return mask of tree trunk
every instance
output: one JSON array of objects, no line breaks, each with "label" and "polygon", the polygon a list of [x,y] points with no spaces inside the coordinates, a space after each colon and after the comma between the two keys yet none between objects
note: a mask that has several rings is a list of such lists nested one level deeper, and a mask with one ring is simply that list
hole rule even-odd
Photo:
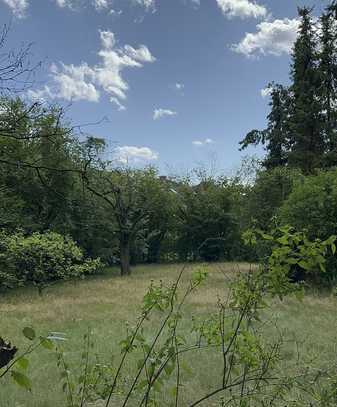
[{"label": "tree trunk", "polygon": [[121,274],[122,276],[129,275],[131,274],[130,261],[130,243],[128,238],[127,237],[123,237],[121,238],[120,247],[120,262]]}]

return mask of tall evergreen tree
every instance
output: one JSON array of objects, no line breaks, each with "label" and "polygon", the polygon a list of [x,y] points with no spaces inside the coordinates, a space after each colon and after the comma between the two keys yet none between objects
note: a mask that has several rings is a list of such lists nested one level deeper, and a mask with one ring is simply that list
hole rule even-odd
[{"label": "tall evergreen tree", "polygon": [[320,100],[322,109],[322,113],[324,122],[323,129],[326,145],[326,161],[325,165],[329,167],[337,165],[337,104],[336,106],[337,95],[337,24],[333,14],[328,8],[326,13],[323,14],[320,19],[321,26],[319,64],[319,71],[321,87],[320,90]]},{"label": "tall evergreen tree", "polygon": [[289,138],[288,117],[289,97],[289,93],[288,89],[278,84],[270,84],[269,86],[271,99],[270,104],[271,110],[267,118],[268,120],[268,127],[264,130],[252,130],[240,143],[242,150],[251,145],[264,144],[268,154],[263,162],[263,164],[266,169],[270,169],[285,165],[287,161]]},{"label": "tall evergreen tree", "polygon": [[327,12],[333,17],[337,20],[337,0],[333,0],[329,6],[327,8]]},{"label": "tall evergreen tree", "polygon": [[321,167],[325,148],[324,137],[322,131],[322,111],[319,98],[319,86],[320,80],[319,76],[318,63],[317,42],[315,25],[311,16],[312,10],[305,7],[298,10],[301,21],[299,29],[298,37],[295,43],[292,58],[291,78],[293,83],[291,87],[292,99],[292,108],[290,112],[289,124],[291,132],[291,150],[289,156],[289,165],[295,167],[301,168],[304,173],[312,173],[315,168]]}]

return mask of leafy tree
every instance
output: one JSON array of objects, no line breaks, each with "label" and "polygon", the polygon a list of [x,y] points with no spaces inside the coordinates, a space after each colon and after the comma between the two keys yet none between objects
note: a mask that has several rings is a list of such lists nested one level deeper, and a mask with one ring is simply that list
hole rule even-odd
[{"label": "leafy tree", "polygon": [[119,243],[119,255],[122,275],[127,275],[131,273],[130,263],[131,257],[131,249],[138,239],[145,239],[144,232],[148,230],[150,218],[161,203],[167,202],[168,196],[168,192],[166,186],[160,179],[157,174],[156,170],[150,167],[142,170],[132,169],[127,167],[107,168],[94,169],[89,173],[85,174],[86,183],[88,190],[101,199],[103,204],[107,205],[110,211],[110,216],[114,220],[115,228],[115,234]]},{"label": "leafy tree", "polygon": [[143,259],[148,263],[158,263],[165,254],[165,246],[172,237],[175,230],[175,215],[177,210],[178,198],[174,190],[175,186],[174,181],[167,177],[156,174],[156,178],[154,181],[157,192],[154,193],[151,199],[151,204],[149,212],[147,227],[144,231],[143,237],[141,242],[144,249],[144,255]]},{"label": "leafy tree", "polygon": [[272,170],[266,171],[260,171],[253,186],[248,190],[245,196],[245,208],[246,213],[244,217],[248,218],[248,223],[250,226],[253,224],[266,231],[270,226],[272,218],[276,215],[278,210],[282,205],[292,191],[294,181],[300,176],[300,172],[284,167],[279,167]]},{"label": "leafy tree", "polygon": [[[7,197],[7,202],[3,202],[0,209],[3,213],[3,226],[20,227],[29,230],[45,230],[65,221],[68,199],[72,191],[74,161],[72,160],[71,145],[74,141],[71,136],[69,129],[60,125],[61,112],[56,108],[46,109],[38,104],[28,106],[18,98],[14,99],[3,98],[0,102],[1,109],[0,116],[0,184],[2,189]],[[5,220],[7,210],[11,211],[10,222]],[[18,212],[15,218],[13,210],[16,206]],[[10,197],[14,198],[11,206],[8,201]]]},{"label": "leafy tree", "polygon": [[181,258],[194,260],[201,257],[202,259],[214,261],[223,258],[229,254],[234,224],[231,214],[231,200],[225,183],[221,180],[208,179],[203,179],[198,185],[192,185],[186,182],[178,189],[180,200],[177,215],[177,250]]}]

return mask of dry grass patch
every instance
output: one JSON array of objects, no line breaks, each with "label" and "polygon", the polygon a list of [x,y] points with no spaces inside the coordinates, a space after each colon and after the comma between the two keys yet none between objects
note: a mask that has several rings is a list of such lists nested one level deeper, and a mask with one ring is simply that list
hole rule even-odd
[{"label": "dry grass patch", "polygon": [[[132,276],[122,278],[116,275],[117,270],[113,270],[105,276],[74,282],[60,283],[46,289],[43,297],[39,296],[37,290],[32,288],[21,289],[0,296],[1,335],[21,347],[25,345],[20,333],[23,327],[29,325],[44,333],[51,331],[65,332],[68,336],[67,351],[75,360],[80,353],[84,334],[90,326],[96,341],[96,350],[103,358],[107,358],[113,353],[117,358],[120,354],[116,345],[125,333],[125,321],[135,321],[144,294],[151,281],[174,281],[182,266],[178,265],[136,266]],[[315,352],[322,355],[321,361],[335,359],[337,338],[337,315],[336,310],[337,300],[331,296],[311,293],[301,303],[292,298],[282,301],[273,300],[272,313],[267,314],[269,319],[278,320],[278,325],[291,338],[296,337],[303,353],[309,357]],[[32,357],[31,373],[34,383],[34,390],[32,394],[27,394],[8,383],[0,391],[0,407],[64,407],[64,399],[59,387],[58,374],[55,370],[55,357],[44,351],[41,355]],[[188,301],[186,305],[187,319],[192,315],[205,315],[215,309],[218,297],[226,296],[229,281],[240,270],[248,270],[250,265],[225,263],[208,266],[209,276],[206,282]],[[210,354],[199,358],[186,359],[185,363],[196,366],[200,374],[191,376],[188,380],[188,388],[183,388],[186,399],[194,398],[196,392],[200,393],[212,387],[217,380],[217,355]],[[200,267],[199,265],[188,265],[181,284],[186,284],[194,271]],[[293,342],[288,345],[287,353],[290,360],[296,357],[296,350]],[[182,327],[188,333],[190,324],[186,322]]]}]

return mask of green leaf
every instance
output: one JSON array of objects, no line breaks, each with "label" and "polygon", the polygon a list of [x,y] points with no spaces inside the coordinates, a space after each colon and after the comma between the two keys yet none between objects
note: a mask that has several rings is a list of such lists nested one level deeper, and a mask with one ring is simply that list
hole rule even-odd
[{"label": "green leaf", "polygon": [[175,363],[173,362],[170,363],[166,364],[164,368],[165,374],[166,372],[167,376],[170,376],[171,375],[175,368]]},{"label": "green leaf", "polygon": [[24,388],[29,391],[31,391],[31,383],[28,377],[25,375],[17,371],[13,370],[11,371],[11,375],[13,379],[19,386]]},{"label": "green leaf", "polygon": [[298,262],[298,265],[305,270],[309,270],[309,264],[304,260],[302,260]]},{"label": "green leaf", "polygon": [[49,339],[44,337],[40,337],[41,343],[41,345],[46,349],[51,350],[55,347],[54,346],[53,342]]},{"label": "green leaf", "polygon": [[144,361],[145,360],[141,359],[137,361],[137,369],[139,369],[143,366],[144,362]]},{"label": "green leaf", "polygon": [[29,327],[25,327],[23,330],[23,335],[28,339],[32,341],[33,340],[36,338],[36,334],[33,328]]},{"label": "green leaf", "polygon": [[29,364],[29,360],[25,358],[21,357],[23,358],[18,359],[16,365],[25,370],[28,368]]}]

